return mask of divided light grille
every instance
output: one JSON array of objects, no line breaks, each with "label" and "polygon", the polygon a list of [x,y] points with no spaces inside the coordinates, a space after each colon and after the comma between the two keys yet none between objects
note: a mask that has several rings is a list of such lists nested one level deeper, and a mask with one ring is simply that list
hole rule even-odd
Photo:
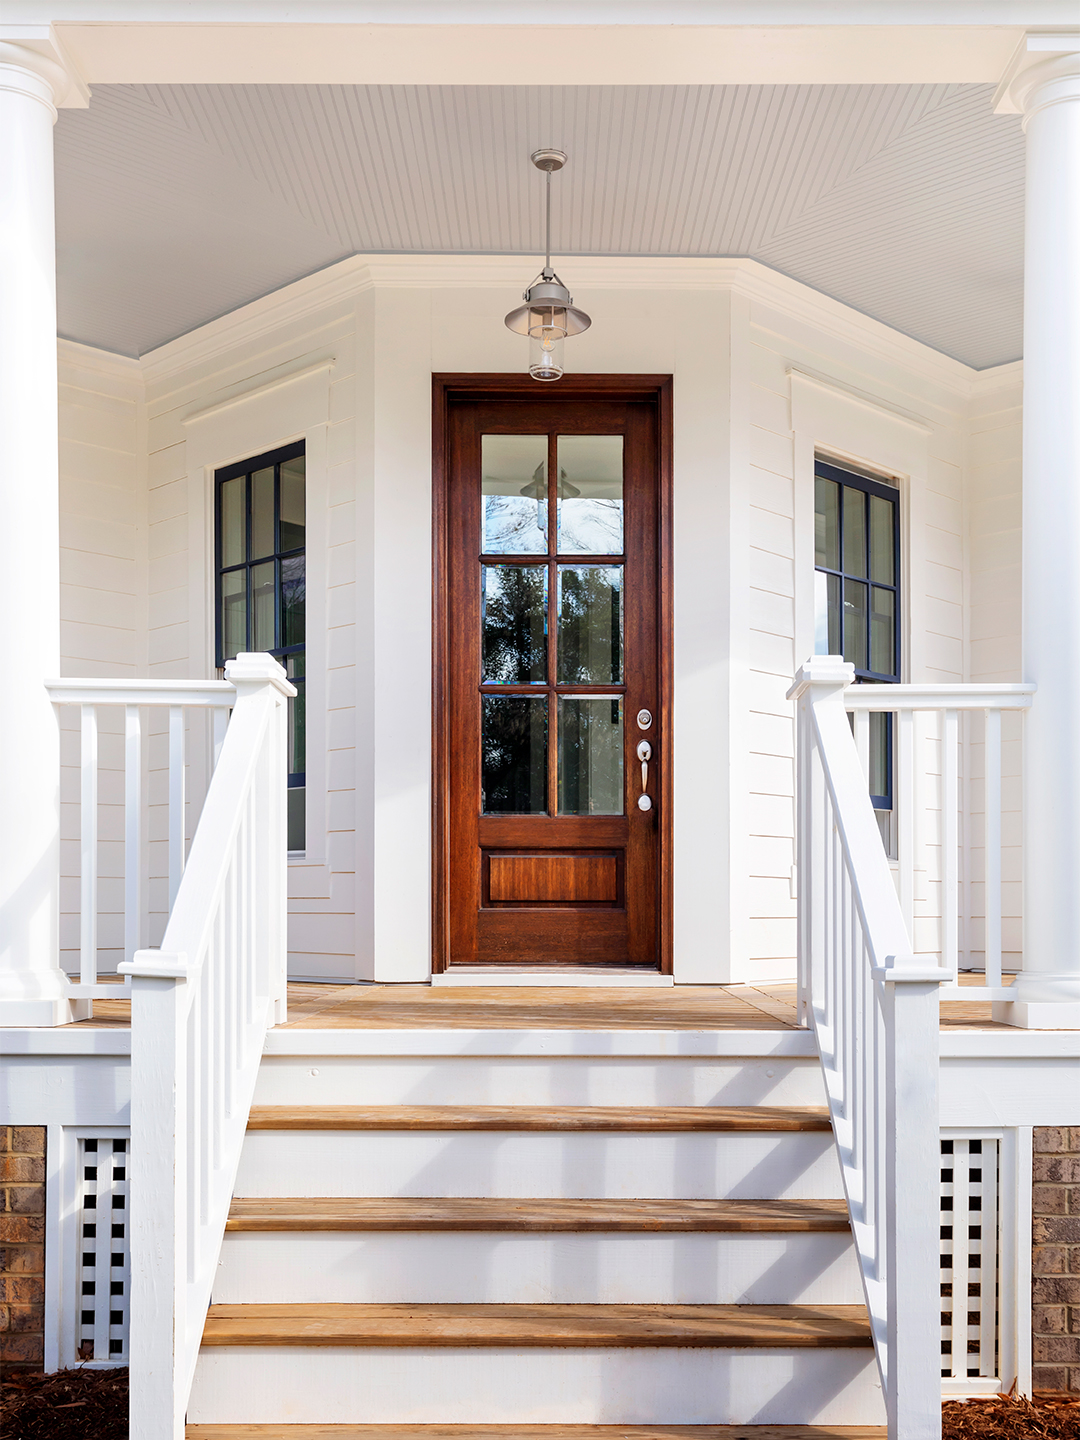
[{"label": "divided light grille", "polygon": [[127,1151],[129,1142],[123,1138],[80,1138],[79,1142],[77,1204],[78,1242],[78,1318],[76,1328],[76,1351],[78,1360],[127,1364],[128,1356],[129,1284]]},{"label": "divided light grille", "polygon": [[940,1284],[942,1377],[961,1381],[977,1377],[999,1376],[999,1219],[998,1215],[999,1143],[996,1139],[955,1139],[941,1140]]}]

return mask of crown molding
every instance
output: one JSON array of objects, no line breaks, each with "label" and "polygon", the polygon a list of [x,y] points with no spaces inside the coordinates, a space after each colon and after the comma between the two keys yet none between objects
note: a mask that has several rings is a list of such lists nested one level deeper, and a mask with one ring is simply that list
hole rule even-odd
[{"label": "crown molding", "polygon": [[73,376],[64,372],[76,371],[100,377],[115,395],[118,391],[126,399],[141,401],[144,396],[143,366],[139,360],[58,337],[57,345],[58,381],[62,384],[69,384],[78,389],[87,389],[86,385],[79,376]]},{"label": "crown molding", "polygon": [[973,398],[982,398],[997,391],[1023,386],[1023,359],[980,371],[974,372],[971,384]]},{"label": "crown molding", "polygon": [[[511,297],[525,285],[540,257],[525,255],[356,255],[298,280],[145,354],[140,362],[147,385],[166,385],[191,368],[330,308],[349,306],[364,292],[383,289],[506,289]],[[731,289],[930,381],[964,402],[970,398],[980,372],[830,297],[755,260],[740,258],[575,256],[562,261],[575,291],[643,289],[665,291]]]}]

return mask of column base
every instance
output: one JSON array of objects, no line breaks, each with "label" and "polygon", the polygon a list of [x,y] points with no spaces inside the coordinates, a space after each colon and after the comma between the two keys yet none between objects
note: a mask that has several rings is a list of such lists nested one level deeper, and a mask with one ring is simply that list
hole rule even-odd
[{"label": "column base", "polygon": [[71,1000],[61,997],[32,999],[0,999],[0,1028],[45,1028],[58,1026],[89,1018],[92,1013],[92,1001],[82,1000]]},{"label": "column base", "polygon": [[994,1021],[1019,1028],[1038,1030],[1067,1030],[1080,1029],[1080,1002],[1016,1002],[994,1002],[992,1006],[992,1017]]}]

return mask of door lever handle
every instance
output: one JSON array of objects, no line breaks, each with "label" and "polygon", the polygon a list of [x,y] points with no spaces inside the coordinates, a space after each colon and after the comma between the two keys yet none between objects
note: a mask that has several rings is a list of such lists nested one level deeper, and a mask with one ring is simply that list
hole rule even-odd
[{"label": "door lever handle", "polygon": [[644,810],[651,809],[652,804],[651,799],[646,793],[648,784],[648,763],[652,756],[652,749],[649,741],[643,740],[638,743],[636,754],[641,764],[641,788],[642,792],[638,802],[638,808]]}]

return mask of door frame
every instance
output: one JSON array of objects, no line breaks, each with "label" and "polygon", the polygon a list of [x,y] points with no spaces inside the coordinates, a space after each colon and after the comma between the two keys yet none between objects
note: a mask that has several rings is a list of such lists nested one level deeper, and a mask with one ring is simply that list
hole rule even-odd
[{"label": "door frame", "polygon": [[433,551],[432,620],[433,633],[432,872],[432,972],[445,973],[449,964],[450,833],[449,828],[450,737],[448,720],[449,668],[449,613],[445,598],[449,581],[448,528],[450,480],[448,438],[452,403],[520,398],[543,403],[566,399],[637,401],[656,405],[658,446],[658,628],[662,639],[659,658],[659,755],[667,800],[659,820],[659,904],[660,974],[673,973],[672,777],[673,611],[672,563],[673,559],[673,376],[632,374],[568,374],[552,385],[541,385],[526,373],[437,373],[432,376]]}]

